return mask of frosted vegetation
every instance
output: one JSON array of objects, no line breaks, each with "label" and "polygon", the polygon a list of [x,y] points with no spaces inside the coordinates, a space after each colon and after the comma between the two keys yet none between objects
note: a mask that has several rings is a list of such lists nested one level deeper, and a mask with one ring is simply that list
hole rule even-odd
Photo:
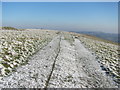
[{"label": "frosted vegetation", "polygon": [[56,35],[56,32],[50,31],[45,30],[41,32],[40,30],[31,30],[19,31],[5,30],[1,30],[0,33],[0,77],[6,76],[7,75],[11,72],[15,70],[15,68],[19,66],[27,63],[29,57],[34,54],[38,50],[44,46],[49,42],[53,39],[52,38]]},{"label": "frosted vegetation", "polygon": [[[79,87],[85,88],[100,87],[116,87],[117,84],[113,82],[115,81],[119,84],[119,79],[120,77],[118,72],[119,68],[120,70],[118,60],[119,60],[118,55],[118,45],[113,43],[107,42],[98,38],[86,35],[81,34],[77,34],[69,32],[63,32],[48,30],[26,29],[28,30],[0,30],[0,76],[1,80],[0,81],[0,88],[3,87],[9,87],[7,88],[14,87],[31,87],[29,88],[38,87],[44,87],[42,88],[48,87],[52,88],[55,87],[59,88],[72,87],[72,88]],[[113,77],[114,81],[112,79]]]}]

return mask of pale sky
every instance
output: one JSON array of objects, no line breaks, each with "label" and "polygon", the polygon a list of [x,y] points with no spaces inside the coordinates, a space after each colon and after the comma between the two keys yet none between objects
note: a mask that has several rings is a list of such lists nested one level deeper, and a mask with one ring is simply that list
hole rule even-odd
[{"label": "pale sky", "polygon": [[[100,31],[104,32],[117,33],[118,31],[118,3],[116,2],[74,2],[35,2],[29,2],[33,0],[23,0],[26,1],[30,1],[28,2],[5,2],[7,1],[17,1],[15,0],[1,0],[4,1],[2,4],[2,17],[3,23],[2,21],[3,26],[12,26],[18,28],[40,28],[53,29],[69,31]],[[43,1],[41,0],[34,0],[35,1]],[[102,1],[102,0],[94,0],[96,1]],[[113,1],[118,1],[116,0],[110,0]],[[90,1],[95,1],[93,0],[89,0]],[[109,0],[105,0],[103,1],[108,1]],[[78,0],[80,1],[84,1],[82,0]],[[86,1],[88,1],[88,0],[83,0]],[[50,1],[49,0],[45,0],[48,1]],[[18,1],[20,0],[16,0]]]}]

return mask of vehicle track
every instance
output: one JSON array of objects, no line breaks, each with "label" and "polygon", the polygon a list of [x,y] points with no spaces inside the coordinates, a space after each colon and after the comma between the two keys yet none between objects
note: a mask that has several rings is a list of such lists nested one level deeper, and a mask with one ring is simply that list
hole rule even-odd
[{"label": "vehicle track", "polygon": [[[75,44],[76,58],[76,62],[78,70],[80,77],[79,77],[82,82],[86,83],[86,88],[100,88],[98,87],[107,88],[111,88],[116,87],[115,84],[111,78],[105,74],[105,73],[100,67],[100,65],[97,61],[95,57],[95,56],[92,55],[90,51],[89,51],[81,44],[80,40],[76,39],[75,40]],[[82,74],[84,75],[81,75]]]},{"label": "vehicle track", "polygon": [[52,71],[53,65],[53,64],[55,61],[57,55],[59,51],[60,36],[55,37],[47,46],[46,46],[41,50],[39,51],[34,55],[31,58],[28,62],[29,63],[16,69],[17,71],[12,73],[11,75],[3,78],[0,82],[0,88],[45,88],[46,86],[46,82],[48,82],[48,78],[49,78]]},{"label": "vehicle track", "polygon": [[64,37],[62,37],[60,45],[60,52],[58,57],[57,57],[55,66],[52,76],[50,80],[49,85],[48,87],[51,88],[77,88],[75,87],[79,88],[83,87],[83,84],[82,86],[78,77],[79,76],[78,73],[75,61],[76,59],[75,55],[75,51],[74,46],[71,46],[69,42],[65,40],[64,41]]},{"label": "vehicle track", "polygon": [[56,37],[46,46],[32,57],[31,58],[27,64],[18,68],[17,67],[17,71],[12,73],[10,76],[3,78],[0,82],[0,88],[45,88],[43,89],[52,88],[96,88],[94,87],[101,88],[112,88],[116,87],[113,81],[108,77],[105,74],[100,68],[100,67],[94,56],[84,47],[78,39],[74,39],[73,45],[72,43],[71,45],[69,41],[65,39],[63,34],[60,34]]},{"label": "vehicle track", "polygon": [[75,40],[72,45],[68,42],[70,41],[65,40],[64,37],[62,37],[60,45],[60,51],[59,55],[56,60],[55,67],[48,86],[50,88],[101,88],[99,87],[106,88],[111,88],[116,87],[114,82],[113,82],[111,78],[105,75],[105,72],[102,71],[99,64],[95,58],[81,43],[78,39],[75,39]]},{"label": "vehicle track", "polygon": [[60,39],[58,47],[58,52],[56,56],[55,57],[54,63],[53,63],[51,72],[49,76],[47,82],[46,80],[45,89],[49,86],[48,85],[50,80],[53,72],[56,64],[56,60],[60,52],[60,48],[61,36]]}]

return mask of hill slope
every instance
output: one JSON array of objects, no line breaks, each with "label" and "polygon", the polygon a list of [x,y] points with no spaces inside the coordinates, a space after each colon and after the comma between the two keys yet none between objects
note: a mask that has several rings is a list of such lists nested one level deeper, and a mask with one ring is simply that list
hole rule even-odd
[{"label": "hill slope", "polygon": [[99,38],[111,41],[111,42],[120,43],[119,36],[118,34],[110,33],[97,32],[85,31],[74,31],[72,32],[77,32],[77,33],[90,35],[95,36]]},{"label": "hill slope", "polygon": [[[2,47],[0,49],[3,53],[0,53],[1,59],[0,58],[1,66],[1,80],[0,87],[3,88],[25,88],[56,88],[66,88],[64,87],[71,88],[93,88],[91,87],[97,88],[101,87],[106,88],[112,88],[117,87],[116,84],[119,83],[116,79],[120,76],[117,73],[116,67],[118,58],[115,56],[119,53],[117,53],[117,45],[111,44],[93,39],[92,37],[81,34],[71,33],[67,32],[63,32],[44,30],[28,30],[24,31],[1,31],[0,34],[1,41],[0,44]],[[105,69],[109,69],[109,71],[102,70],[101,65]],[[111,73],[108,75],[105,73],[106,72]],[[103,56],[103,52],[107,53]],[[110,77],[110,75],[114,75],[114,77]],[[116,81],[117,83],[113,82]]]}]

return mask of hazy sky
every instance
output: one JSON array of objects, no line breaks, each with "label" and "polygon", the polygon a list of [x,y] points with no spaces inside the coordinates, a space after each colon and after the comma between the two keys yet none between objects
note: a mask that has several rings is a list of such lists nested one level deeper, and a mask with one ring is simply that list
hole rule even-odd
[{"label": "hazy sky", "polygon": [[2,4],[0,0],[0,28],[2,25]]},{"label": "hazy sky", "polygon": [[118,31],[118,3],[116,2],[3,2],[2,5],[2,14],[3,26],[10,26],[18,28],[39,28],[54,29],[72,31],[84,31],[82,30],[91,31],[99,31],[117,33]]}]

